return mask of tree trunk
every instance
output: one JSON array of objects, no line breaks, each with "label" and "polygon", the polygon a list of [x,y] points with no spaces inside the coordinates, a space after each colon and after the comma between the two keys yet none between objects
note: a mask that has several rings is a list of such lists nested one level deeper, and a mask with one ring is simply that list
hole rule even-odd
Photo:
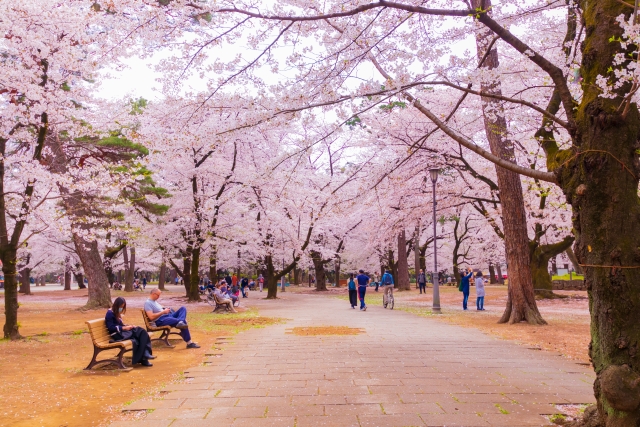
[{"label": "tree trunk", "polygon": [[454,276],[456,283],[460,284],[461,278],[460,270],[457,264],[454,264],[452,268]]},{"label": "tree trunk", "polygon": [[19,334],[17,317],[19,305],[18,302],[18,290],[16,278],[17,249],[7,248],[2,248],[4,249],[0,254],[0,258],[2,261],[2,269],[4,276],[4,286],[5,290],[4,294],[5,302],[5,322],[3,330],[5,339],[15,340],[23,337]]},{"label": "tree trunk", "polygon": [[394,280],[394,288],[398,288],[398,267],[396,261],[395,263],[395,258],[394,251],[390,249],[388,251],[387,261],[389,268],[390,271]]},{"label": "tree trunk", "polygon": [[398,264],[397,271],[398,279],[396,287],[401,291],[406,290],[410,290],[410,286],[408,266],[408,262],[406,248],[406,234],[404,229],[398,234]]},{"label": "tree trunk", "polygon": [[213,253],[210,255],[209,260],[209,278],[212,282],[216,283],[218,279],[217,274],[217,251],[214,247]]},{"label": "tree trunk", "polygon": [[191,266],[190,285],[187,291],[188,302],[197,302],[201,301],[199,290],[199,266],[200,254],[201,248],[197,247],[192,250]]},{"label": "tree trunk", "polygon": [[[574,268],[575,272],[578,274],[583,274],[583,270],[578,261],[576,256],[571,247],[569,247],[565,251]],[[556,267],[556,271],[557,273],[557,269]]]},{"label": "tree trunk", "polygon": [[84,274],[80,272],[81,273],[74,274],[75,279],[77,284],[78,284],[79,289],[85,289],[86,287],[84,284]]},{"label": "tree trunk", "polygon": [[617,41],[623,33],[616,19],[622,14],[628,23],[632,9],[614,0],[603,0],[594,2],[581,1],[583,21],[585,25],[585,38],[581,45],[583,49],[581,69],[583,93],[579,107],[575,110],[577,129],[572,150],[559,150],[557,146],[547,147],[549,164],[556,172],[560,186],[573,209],[573,225],[576,241],[574,248],[578,262],[583,265],[591,315],[591,339],[589,354],[597,376],[594,387],[600,419],[607,427],[636,426],[640,425],[640,322],[636,319],[640,309],[640,207],[638,201],[638,142],[640,135],[640,117],[635,101],[625,106],[624,97],[629,94],[630,84],[626,83],[614,89],[615,98],[603,98],[596,82],[598,76],[610,76],[609,69],[619,67],[613,62],[617,55],[629,57],[636,47],[623,49]]},{"label": "tree trunk", "polygon": [[417,279],[421,269],[422,269],[420,261],[420,247],[419,243],[420,239],[420,225],[418,224],[414,232],[414,266],[416,281],[416,287],[417,285],[418,279]]},{"label": "tree trunk", "polygon": [[[529,242],[521,181],[518,174],[496,166],[502,213],[506,257],[509,268],[509,282],[507,307],[499,323],[518,323],[524,320],[531,324],[547,324],[539,313],[536,303],[530,265]],[[506,160],[515,161],[515,155],[512,141],[508,140],[508,129],[501,102],[493,98],[483,97],[482,102],[485,130],[491,153]],[[493,38],[493,32],[485,27],[476,31],[477,58],[485,60],[480,66],[491,71],[499,66],[498,54],[496,46],[487,52]],[[481,92],[502,96],[501,85],[499,79],[481,82]],[[491,0],[472,0],[472,8],[491,9]]]},{"label": "tree trunk", "polygon": [[326,279],[324,267],[325,267],[325,263],[320,253],[316,251],[311,251],[310,253],[314,267],[316,282],[316,291],[327,291],[326,283]]},{"label": "tree trunk", "polygon": [[31,269],[29,268],[25,268],[20,271],[21,277],[21,285],[18,293],[22,293],[26,295],[31,295],[30,284],[30,275]]},{"label": "tree trunk", "polygon": [[497,279],[498,283],[502,285],[504,282],[503,275],[501,271],[501,265],[499,262],[497,265],[496,263]]},{"label": "tree trunk", "polygon": [[268,254],[265,258],[265,267],[266,265],[264,276],[267,287],[267,299],[277,299],[278,279],[275,274],[275,269],[273,263],[272,256]]},{"label": "tree trunk", "polygon": [[131,284],[131,288],[133,291],[133,283],[136,277],[136,254],[135,247],[131,245],[130,252],[129,260],[128,273],[128,280]]},{"label": "tree trunk", "polygon": [[123,249],[124,281],[124,292],[133,292],[133,276],[132,272],[129,267],[129,263],[128,248],[126,245]]},{"label": "tree trunk", "polygon": [[165,289],[165,283],[166,273],[167,267],[166,269],[166,264],[164,261],[161,263],[160,270],[158,284],[158,289],[162,291],[166,290]]},{"label": "tree trunk", "polygon": [[70,257],[66,255],[65,260],[64,282],[64,290],[71,290],[71,272],[72,268],[71,266]]},{"label": "tree trunk", "polygon": [[191,279],[191,266],[192,262],[191,258],[192,256],[190,248],[188,256],[184,256],[183,261],[183,275],[182,277],[183,281],[183,285],[185,289],[186,296],[189,298],[190,287]]},{"label": "tree trunk", "polygon": [[96,239],[90,242],[86,240],[78,234],[74,232],[72,235],[75,248],[83,267],[84,273],[89,281],[88,292],[88,299],[87,304],[83,307],[84,309],[107,308],[111,307],[111,303],[110,291],[107,278],[103,266],[103,264]]},{"label": "tree trunk", "polygon": [[548,270],[549,261],[552,257],[565,251],[567,247],[570,247],[574,240],[573,236],[568,236],[560,242],[554,244],[544,245],[538,245],[534,242],[531,242],[531,267],[535,293],[540,296],[550,298],[554,297],[551,277]]},{"label": "tree trunk", "polygon": [[[301,282],[302,270],[298,268],[295,268],[294,271],[294,284],[296,285],[300,285]],[[338,267],[338,274],[339,272],[339,265]]]},{"label": "tree trunk", "polygon": [[498,283],[496,276],[495,269],[493,263],[490,262],[489,265],[489,273],[490,279],[489,277],[490,283],[490,284],[494,284]]},{"label": "tree trunk", "polygon": [[335,259],[334,260],[334,273],[336,286],[339,287],[340,283],[339,284],[340,279],[341,259],[339,255],[336,255]]}]

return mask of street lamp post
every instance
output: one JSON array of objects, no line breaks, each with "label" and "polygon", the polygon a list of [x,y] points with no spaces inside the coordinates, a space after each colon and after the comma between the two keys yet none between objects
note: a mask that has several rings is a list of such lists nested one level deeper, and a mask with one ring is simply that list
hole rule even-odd
[{"label": "street lamp post", "polygon": [[433,168],[429,170],[432,183],[433,199],[433,226],[434,258],[433,289],[433,296],[432,313],[441,313],[439,290],[439,277],[437,259],[436,213],[436,184],[438,177],[439,169]]}]

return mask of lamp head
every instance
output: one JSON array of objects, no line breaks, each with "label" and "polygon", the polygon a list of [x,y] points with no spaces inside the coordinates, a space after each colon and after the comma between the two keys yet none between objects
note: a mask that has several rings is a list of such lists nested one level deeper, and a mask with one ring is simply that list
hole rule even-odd
[{"label": "lamp head", "polygon": [[432,183],[436,183],[438,178],[439,170],[440,169],[434,168],[430,169],[429,168],[430,176]]}]

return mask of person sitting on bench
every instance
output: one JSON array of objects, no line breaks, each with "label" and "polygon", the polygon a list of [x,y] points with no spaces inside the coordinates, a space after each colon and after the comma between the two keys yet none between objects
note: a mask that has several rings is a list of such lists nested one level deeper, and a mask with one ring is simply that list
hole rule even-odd
[{"label": "person sitting on bench", "polygon": [[126,313],[126,300],[119,296],[114,302],[111,309],[108,310],[105,316],[105,323],[112,340],[116,342],[119,341],[131,340],[133,345],[132,360],[132,365],[141,364],[142,366],[151,367],[152,365],[148,360],[156,358],[152,354],[151,342],[147,331],[143,328],[133,325],[125,325],[121,317]]},{"label": "person sitting on bench", "polygon": [[180,329],[180,334],[186,343],[188,349],[196,348],[200,348],[199,345],[191,340],[191,336],[186,321],[187,312],[185,307],[181,307],[176,311],[169,308],[162,307],[157,301],[160,297],[161,293],[160,289],[154,288],[151,292],[149,299],[148,298],[144,305],[144,309],[151,323],[155,323],[155,326],[171,326]]},{"label": "person sitting on bench", "polygon": [[221,292],[220,287],[220,283],[217,283],[213,292],[217,299],[219,304],[222,305],[227,305],[229,311],[235,313],[236,311],[233,306],[233,301]]}]

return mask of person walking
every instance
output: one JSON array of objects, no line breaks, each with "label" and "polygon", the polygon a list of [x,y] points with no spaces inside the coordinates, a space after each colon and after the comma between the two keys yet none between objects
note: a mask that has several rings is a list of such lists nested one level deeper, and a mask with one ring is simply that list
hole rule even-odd
[{"label": "person walking", "polygon": [[477,311],[484,311],[484,307],[485,289],[483,274],[479,271],[476,275],[475,282],[477,301]]},{"label": "person walking", "polygon": [[426,276],[422,268],[419,273],[417,279],[421,295],[424,292],[426,295]]},{"label": "person walking", "polygon": [[462,276],[460,285],[459,290],[463,292],[463,310],[468,310],[467,306],[469,295],[470,289],[470,285],[469,280],[473,277],[473,272],[469,270],[465,270]]},{"label": "person walking", "polygon": [[364,274],[364,270],[359,270],[359,274],[356,278],[358,285],[358,292],[361,304],[359,309],[362,311],[366,311],[367,307],[365,303],[365,296],[368,284],[370,280],[368,276]]},{"label": "person walking", "polygon": [[357,291],[353,273],[352,272],[349,276],[348,286],[349,298],[352,309],[354,309],[357,305]]},{"label": "person walking", "polygon": [[248,296],[247,288],[248,286],[248,279],[245,277],[244,276],[241,280],[240,285],[243,298],[247,298]]},{"label": "person walking", "polygon": [[143,276],[142,281],[143,290],[146,289],[147,281],[147,277],[145,276]]},{"label": "person walking", "polygon": [[261,293],[263,290],[264,282],[264,278],[261,273],[258,278],[259,288]]}]

